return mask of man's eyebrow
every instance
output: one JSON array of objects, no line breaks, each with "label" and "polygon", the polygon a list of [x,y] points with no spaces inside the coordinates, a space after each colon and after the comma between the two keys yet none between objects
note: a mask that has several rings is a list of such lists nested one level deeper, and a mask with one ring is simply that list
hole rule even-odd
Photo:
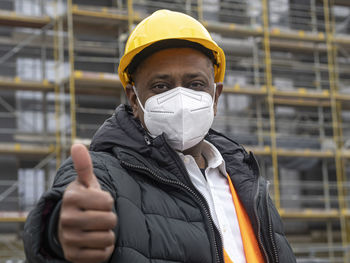
[{"label": "man's eyebrow", "polygon": [[171,75],[169,74],[154,74],[156,75],[152,75],[152,79],[167,79],[171,78]]},{"label": "man's eyebrow", "polygon": [[190,79],[198,77],[203,77],[208,78],[207,74],[206,74],[202,72],[193,72],[191,73],[187,73],[183,76],[187,79]]}]

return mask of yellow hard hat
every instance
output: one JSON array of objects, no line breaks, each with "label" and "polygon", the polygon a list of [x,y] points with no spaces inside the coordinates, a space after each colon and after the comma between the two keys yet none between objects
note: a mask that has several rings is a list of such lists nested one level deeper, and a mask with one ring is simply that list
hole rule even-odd
[{"label": "yellow hard hat", "polygon": [[193,42],[201,45],[207,49],[213,52],[213,56],[215,60],[214,66],[215,82],[223,82],[225,73],[225,56],[223,50],[214,42],[206,28],[199,22],[193,18],[183,13],[166,10],[158,10],[146,18],[137,25],[130,35],[127,41],[124,54],[120,61],[118,69],[119,77],[124,87],[132,81],[128,72],[128,67],[134,57],[147,47],[157,42],[168,40],[183,40]]}]

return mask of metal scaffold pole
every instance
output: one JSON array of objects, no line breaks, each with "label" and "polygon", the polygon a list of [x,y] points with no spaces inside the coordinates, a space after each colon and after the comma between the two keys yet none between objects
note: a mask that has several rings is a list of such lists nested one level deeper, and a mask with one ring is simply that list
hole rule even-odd
[{"label": "metal scaffold pole", "polygon": [[54,53],[55,67],[54,65],[55,71],[55,84],[54,88],[55,96],[55,140],[56,144],[55,148],[56,154],[56,169],[58,169],[61,164],[62,157],[61,154],[61,125],[60,120],[61,112],[60,107],[61,109],[60,82],[60,64],[61,66],[60,59],[60,52],[62,52],[59,45],[61,34],[60,30],[63,26],[62,25],[62,17],[58,12],[59,0],[56,0],[54,10],[56,10],[55,16],[54,27]]},{"label": "metal scaffold pole", "polygon": [[265,64],[265,83],[267,90],[267,97],[269,110],[270,124],[271,153],[273,170],[274,186],[274,198],[275,204],[278,209],[281,207],[280,202],[279,178],[278,171],[278,164],[276,136],[275,118],[274,105],[273,91],[272,78],[271,61],[270,42],[269,15],[269,4],[268,0],[263,0],[263,16],[264,38]]},{"label": "metal scaffold pole", "polygon": [[343,184],[345,176],[344,175],[343,162],[341,154],[341,150],[343,142],[342,137],[342,128],[340,124],[340,116],[339,112],[340,108],[336,99],[338,87],[337,77],[335,65],[336,53],[337,53],[335,44],[334,43],[334,21],[330,16],[331,14],[330,3],[328,0],[324,0],[323,2],[325,22],[326,36],[328,67],[329,78],[330,96],[331,112],[332,116],[333,138],[336,146],[335,155],[336,176],[340,217],[341,231],[341,235],[344,252],[343,258],[345,263],[349,263],[350,261],[349,253],[346,249],[349,243],[347,235],[346,218],[344,214],[346,207]]},{"label": "metal scaffold pole", "polygon": [[73,16],[72,12],[73,8],[72,4],[72,0],[67,0],[67,23],[68,29],[67,27],[68,33],[68,47],[70,71],[69,79],[70,101],[70,107],[71,129],[71,144],[73,144],[76,138],[76,108],[75,87],[75,81],[74,74],[75,70],[74,61],[74,42],[73,21]]},{"label": "metal scaffold pole", "polygon": [[128,0],[127,4],[128,8],[128,20],[129,32],[131,33],[133,26],[134,19],[133,4],[133,0]]}]

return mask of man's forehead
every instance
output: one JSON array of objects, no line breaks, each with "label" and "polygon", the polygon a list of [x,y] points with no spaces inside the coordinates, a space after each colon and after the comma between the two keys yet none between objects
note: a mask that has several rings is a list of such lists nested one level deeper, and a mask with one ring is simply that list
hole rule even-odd
[{"label": "man's forehead", "polygon": [[170,48],[168,49],[164,49],[156,52],[151,55],[141,62],[137,68],[136,73],[145,68],[154,67],[161,71],[163,66],[168,65],[174,65],[181,66],[194,67],[194,73],[197,67],[203,68],[213,68],[213,65],[210,59],[200,52],[192,48]]}]

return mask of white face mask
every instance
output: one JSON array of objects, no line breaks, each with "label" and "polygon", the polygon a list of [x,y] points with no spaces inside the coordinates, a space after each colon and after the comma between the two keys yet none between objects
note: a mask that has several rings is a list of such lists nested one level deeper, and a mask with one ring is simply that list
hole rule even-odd
[{"label": "white face mask", "polygon": [[[152,136],[157,136],[163,133],[167,135],[169,144],[176,150],[183,151],[192,147],[199,143],[202,140],[209,130],[213,122],[214,116],[214,108],[213,110],[214,99],[211,95],[203,91],[196,91],[188,88],[178,87],[162,93],[153,96],[147,99],[144,108],[142,105],[137,94],[135,87],[134,88],[138,101],[144,113],[144,121],[147,128]],[[214,84],[214,95],[215,97],[216,84]]]}]

